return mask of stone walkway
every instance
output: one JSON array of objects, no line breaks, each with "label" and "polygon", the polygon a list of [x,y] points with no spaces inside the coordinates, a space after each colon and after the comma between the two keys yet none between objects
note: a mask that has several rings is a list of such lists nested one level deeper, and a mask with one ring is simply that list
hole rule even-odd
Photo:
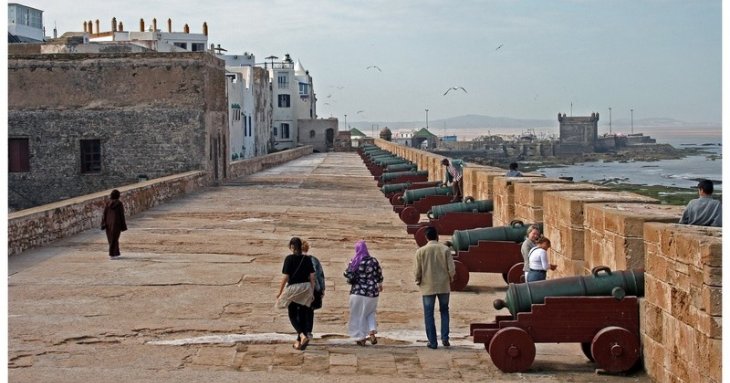
[{"label": "stone walkway", "polygon": [[[9,378],[11,382],[267,382],[271,381],[338,382],[383,380],[391,382],[456,381],[648,382],[644,374],[620,377],[597,375],[576,344],[538,344],[536,361],[528,373],[504,374],[493,365],[483,346],[472,343],[468,333],[469,323],[494,319],[493,299],[503,297],[507,287],[499,274],[472,274],[467,291],[451,293],[452,348],[426,349],[420,296],[411,278],[412,256],[417,246],[355,153],[316,154],[176,200],[128,219],[129,230],[121,235],[122,259],[110,261],[106,255],[106,239],[102,231],[87,231],[66,240],[9,258],[8,290],[9,310]],[[314,340],[304,353],[291,348],[294,336],[285,311],[272,308],[281,276],[281,265],[291,236],[299,236],[311,242],[311,253],[322,261],[328,281],[323,309],[316,311]],[[342,275],[357,239],[366,239],[372,255],[379,259],[384,269],[384,291],[378,309],[380,344],[360,348],[346,337],[349,289]]]}]

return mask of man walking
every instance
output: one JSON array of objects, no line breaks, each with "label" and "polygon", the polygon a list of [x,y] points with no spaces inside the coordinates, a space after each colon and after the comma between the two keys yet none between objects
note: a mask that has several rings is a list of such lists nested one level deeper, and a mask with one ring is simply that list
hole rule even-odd
[{"label": "man walking", "polygon": [[438,242],[438,234],[435,228],[429,226],[425,232],[428,243],[416,251],[414,270],[415,280],[421,291],[424,310],[425,329],[428,340],[427,348],[437,349],[437,336],[434,317],[435,302],[438,298],[441,324],[441,339],[444,347],[449,347],[449,309],[450,283],[454,280],[455,270],[454,261],[451,254],[451,250],[446,246]]}]

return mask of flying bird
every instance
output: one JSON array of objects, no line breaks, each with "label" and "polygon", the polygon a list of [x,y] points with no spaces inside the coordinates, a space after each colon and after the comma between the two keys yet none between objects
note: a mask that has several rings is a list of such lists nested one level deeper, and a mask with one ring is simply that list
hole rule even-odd
[{"label": "flying bird", "polygon": [[365,112],[364,111],[364,110],[360,110],[355,113],[358,114]]},{"label": "flying bird", "polygon": [[498,50],[503,47],[503,44],[500,44],[495,50],[495,51]]},{"label": "flying bird", "polygon": [[448,94],[451,90],[462,90],[464,93],[468,93],[466,89],[464,87],[460,86],[459,87],[453,86],[455,87],[448,88],[445,93],[442,94],[444,95]]},{"label": "flying bird", "polygon": [[372,69],[370,68],[376,69],[380,72],[382,72],[381,68],[379,68],[379,67],[375,65],[370,65],[372,66],[369,66],[365,69]]}]

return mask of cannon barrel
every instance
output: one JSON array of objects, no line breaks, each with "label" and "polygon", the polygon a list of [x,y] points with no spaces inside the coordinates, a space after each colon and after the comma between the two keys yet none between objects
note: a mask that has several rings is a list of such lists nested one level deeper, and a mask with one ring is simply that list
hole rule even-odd
[{"label": "cannon barrel", "polygon": [[370,162],[373,163],[371,164],[382,166],[392,165],[399,164],[411,164],[413,163],[409,161],[399,157],[384,157],[380,158],[377,158]]},{"label": "cannon barrel", "polygon": [[392,164],[386,165],[385,170],[387,172],[405,171],[412,170],[417,170],[417,166],[415,164],[411,163],[395,163],[397,164]]},{"label": "cannon barrel", "polygon": [[381,191],[385,194],[400,192],[406,189],[413,187],[423,188],[424,187],[441,185],[441,181],[433,181],[429,182],[410,182],[390,184],[386,184],[381,187]]},{"label": "cannon barrel", "polygon": [[436,195],[451,195],[453,192],[452,188],[443,185],[434,187],[418,189],[412,189],[406,190],[403,194],[403,200],[405,204],[409,204],[414,202],[427,196]]},{"label": "cannon barrel", "polygon": [[380,177],[380,181],[384,183],[391,180],[404,176],[414,176],[418,175],[423,176],[427,176],[429,171],[403,171],[401,172],[389,172],[383,173]]},{"label": "cannon barrel", "polygon": [[474,201],[459,202],[433,206],[427,214],[429,219],[436,219],[448,213],[463,212],[479,212],[481,213],[494,211],[493,210],[494,205],[492,200],[478,200]]},{"label": "cannon barrel", "polygon": [[532,282],[516,284],[510,283],[504,300],[498,299],[494,301],[494,307],[498,310],[507,307],[514,318],[519,312],[530,312],[532,304],[544,303],[545,297],[562,296],[613,296],[621,300],[626,294],[640,297],[644,296],[644,270],[611,271],[607,266],[594,267],[590,276],[575,276]]},{"label": "cannon barrel", "polygon": [[[525,237],[527,229],[530,225],[518,221],[514,221],[508,226],[501,226],[485,228],[480,228],[465,230],[455,230],[452,236],[452,242],[454,250],[459,251],[467,251],[470,245],[476,245],[480,240],[489,241],[505,241],[522,242]],[[540,229],[542,233],[542,224],[536,224]]]},{"label": "cannon barrel", "polygon": [[369,162],[373,162],[380,161],[388,159],[391,159],[400,158],[390,153],[383,153],[381,154],[377,154],[370,156],[367,157]]}]

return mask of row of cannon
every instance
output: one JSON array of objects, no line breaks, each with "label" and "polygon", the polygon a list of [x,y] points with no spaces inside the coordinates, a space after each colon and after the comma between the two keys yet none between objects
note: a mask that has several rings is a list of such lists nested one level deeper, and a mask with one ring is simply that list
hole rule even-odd
[{"label": "row of cannon", "polygon": [[[508,286],[505,299],[494,300],[495,310],[507,308],[511,315],[497,315],[493,322],[470,324],[470,333],[476,343],[482,343],[496,367],[505,372],[520,372],[529,369],[535,358],[535,343],[579,343],[585,356],[605,372],[614,373],[630,371],[639,365],[641,355],[638,298],[644,295],[644,270],[611,271],[608,267],[597,267],[587,276],[575,276],[525,283],[521,247],[529,225],[515,220],[510,225],[493,227],[492,223],[493,201],[465,198],[464,202],[452,202],[452,189],[437,181],[428,181],[428,172],[418,170],[415,164],[373,145],[360,147],[358,152],[384,194],[419,246],[426,245],[425,229],[430,226],[435,228],[440,235],[450,235],[452,240],[446,243],[451,247],[456,270],[452,291],[462,291],[467,287],[470,272],[489,273],[500,273]],[[542,223],[533,223],[542,231]],[[425,213],[426,220],[420,220]]]}]

